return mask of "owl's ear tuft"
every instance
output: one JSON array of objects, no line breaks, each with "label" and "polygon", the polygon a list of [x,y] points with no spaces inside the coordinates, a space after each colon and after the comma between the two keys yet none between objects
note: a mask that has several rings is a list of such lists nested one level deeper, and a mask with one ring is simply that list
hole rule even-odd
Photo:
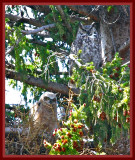
[{"label": "owl's ear tuft", "polygon": [[59,93],[55,93],[56,97],[60,97],[61,95],[61,93],[57,92]]}]

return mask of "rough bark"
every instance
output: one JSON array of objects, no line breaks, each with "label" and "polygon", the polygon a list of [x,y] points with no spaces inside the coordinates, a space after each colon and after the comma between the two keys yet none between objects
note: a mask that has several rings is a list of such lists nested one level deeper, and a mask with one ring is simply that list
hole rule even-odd
[{"label": "rough bark", "polygon": [[115,52],[120,52],[120,56],[125,59],[123,62],[124,63],[130,60],[130,49],[129,45],[130,37],[130,18],[129,14],[126,13],[121,6],[118,6],[117,9],[118,9],[118,13],[116,13],[113,11],[112,10],[111,14],[107,13],[105,9],[100,11],[100,27],[101,39],[102,57],[104,61],[104,62],[109,61],[111,61],[114,56]]},{"label": "rough bark", "polygon": [[[45,83],[41,78],[36,78],[32,76],[27,75],[25,76],[20,73],[7,69],[6,70],[6,78],[8,78],[16,80],[23,82],[24,82],[30,85],[39,87],[52,92],[58,92],[62,94],[63,95],[64,95],[68,96],[69,94],[69,89],[67,85],[61,84],[54,82]],[[79,94],[79,89],[73,89],[73,91],[75,94]]]}]

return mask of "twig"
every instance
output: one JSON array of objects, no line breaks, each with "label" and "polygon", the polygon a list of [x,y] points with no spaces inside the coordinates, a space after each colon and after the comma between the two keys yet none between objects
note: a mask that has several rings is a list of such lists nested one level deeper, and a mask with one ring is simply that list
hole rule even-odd
[{"label": "twig", "polygon": [[61,15],[61,17],[64,21],[70,33],[71,32],[72,34],[72,29],[70,23],[67,22],[67,18],[61,6],[60,5],[56,5],[56,7],[60,13]]}]

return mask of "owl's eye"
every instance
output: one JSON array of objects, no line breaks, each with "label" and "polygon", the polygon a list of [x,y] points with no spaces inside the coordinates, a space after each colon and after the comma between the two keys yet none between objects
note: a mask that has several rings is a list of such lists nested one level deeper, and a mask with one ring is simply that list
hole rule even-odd
[{"label": "owl's eye", "polygon": [[55,98],[51,101],[56,102],[56,98]]},{"label": "owl's eye", "polygon": [[47,101],[51,99],[48,97],[44,97],[44,101]]}]

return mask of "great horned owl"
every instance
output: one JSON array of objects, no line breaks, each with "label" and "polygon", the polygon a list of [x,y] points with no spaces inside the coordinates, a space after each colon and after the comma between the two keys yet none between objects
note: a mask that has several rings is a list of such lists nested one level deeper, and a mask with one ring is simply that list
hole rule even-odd
[{"label": "great horned owl", "polygon": [[56,94],[55,94],[51,92],[45,92],[40,98],[38,102],[32,107],[31,112],[32,117],[33,115],[34,126],[40,127],[41,131],[42,129],[50,133],[51,135],[53,131],[57,126],[57,99]]},{"label": "great horned owl", "polygon": [[[71,47],[70,54],[73,54],[78,56],[78,58],[82,60],[83,64],[88,63],[92,61],[93,61],[96,68],[99,68],[100,64],[102,61],[100,50],[101,50],[100,45],[100,37],[99,32],[95,24],[93,23],[90,25],[82,25],[80,22],[80,26],[78,30],[76,38],[72,44]],[[74,63],[74,62],[71,61],[71,68],[70,68],[72,71],[72,67]],[[81,53],[79,53],[79,50],[81,50]]]}]

